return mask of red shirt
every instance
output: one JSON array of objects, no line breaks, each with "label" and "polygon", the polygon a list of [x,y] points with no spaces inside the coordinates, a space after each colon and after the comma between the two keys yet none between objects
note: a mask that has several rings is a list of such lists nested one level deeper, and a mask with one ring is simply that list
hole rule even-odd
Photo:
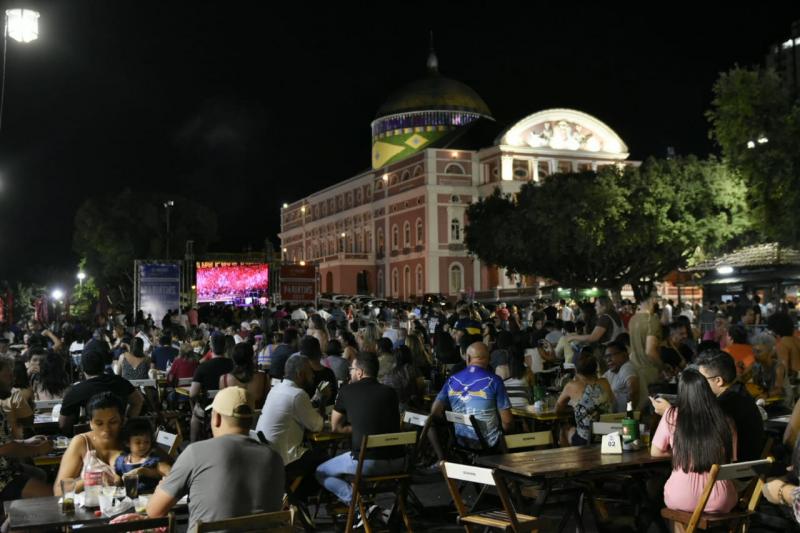
[{"label": "red shirt", "polygon": [[174,361],[170,370],[169,374],[176,379],[188,378],[192,378],[199,364],[197,360],[191,358],[177,357]]}]

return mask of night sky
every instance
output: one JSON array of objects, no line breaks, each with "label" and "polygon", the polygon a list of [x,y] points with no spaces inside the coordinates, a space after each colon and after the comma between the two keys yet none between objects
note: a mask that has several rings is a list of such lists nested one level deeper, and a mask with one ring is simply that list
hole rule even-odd
[{"label": "night sky", "polygon": [[75,209],[88,197],[129,187],[162,191],[195,198],[218,212],[221,239],[212,247],[217,251],[240,251],[248,244],[259,250],[267,237],[277,244],[280,205],[365,170],[370,164],[370,124],[378,107],[394,89],[425,74],[429,29],[433,29],[441,73],[470,85],[484,98],[499,123],[505,125],[548,107],[572,107],[596,116],[618,132],[636,159],[664,155],[670,145],[680,154],[713,152],[704,115],[710,104],[712,84],[720,71],[761,62],[770,44],[787,39],[792,21],[800,18],[800,3],[759,2],[755,7],[706,6],[704,2],[634,4],[618,11],[571,2],[497,3],[396,2],[348,7],[296,2],[296,11],[280,11],[268,2],[158,2],[118,0],[29,1],[24,4],[40,11],[40,40],[25,46],[9,40],[4,116],[0,136],[0,279],[73,279],[78,259],[71,250]]}]

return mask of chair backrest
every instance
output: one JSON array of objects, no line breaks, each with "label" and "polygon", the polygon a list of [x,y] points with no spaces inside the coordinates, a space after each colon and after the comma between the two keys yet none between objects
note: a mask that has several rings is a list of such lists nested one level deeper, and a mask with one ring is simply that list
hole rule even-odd
[{"label": "chair backrest", "polygon": [[445,416],[447,421],[453,423],[465,425],[471,427],[473,427],[471,416],[466,414],[458,413],[450,411],[445,411]]},{"label": "chair backrest", "polygon": [[[601,422],[620,422],[627,417],[627,412],[619,412],[617,413],[609,413],[601,414],[599,420]],[[640,411],[634,411],[634,419],[639,420],[640,418]]]},{"label": "chair backrest", "polygon": [[402,419],[404,423],[420,427],[424,427],[429,417],[430,416],[419,413],[417,413],[410,411],[405,411]]},{"label": "chair backrest", "polygon": [[553,444],[553,435],[551,431],[539,431],[541,432],[536,432],[512,435],[508,435],[504,437],[505,446],[508,451],[523,448],[542,446],[549,446]]},{"label": "chair backrest", "polygon": [[470,466],[456,463],[446,462],[442,461],[441,466],[442,470],[446,479],[454,479],[462,481],[472,482],[495,487],[496,483],[492,469],[474,466]]},{"label": "chair backrest", "polygon": [[180,444],[180,439],[177,434],[173,434],[163,430],[159,430],[155,435],[156,444],[166,453],[171,457],[176,457],[178,447]]},{"label": "chair backrest", "polygon": [[411,431],[407,432],[391,433],[386,434],[372,435],[366,437],[366,448],[373,448],[391,446],[407,445],[416,444],[417,435],[417,431]]},{"label": "chair backrest", "polygon": [[775,461],[770,456],[769,458],[728,464],[720,466],[717,475],[717,481],[731,480],[752,477],[757,477],[760,475],[766,475],[770,465]]},{"label": "chair backrest", "polygon": [[81,528],[81,531],[88,531],[92,533],[121,533],[142,531],[157,528],[166,527],[167,533],[173,533],[175,530],[175,521],[173,513],[169,513],[167,517],[145,519],[113,524],[86,525]]},{"label": "chair backrest", "polygon": [[196,524],[196,533],[202,533],[220,531],[226,531],[231,533],[260,532],[267,531],[279,533],[292,533],[294,530],[294,508],[287,511],[282,511],[267,513],[256,514],[209,522],[198,521]]}]

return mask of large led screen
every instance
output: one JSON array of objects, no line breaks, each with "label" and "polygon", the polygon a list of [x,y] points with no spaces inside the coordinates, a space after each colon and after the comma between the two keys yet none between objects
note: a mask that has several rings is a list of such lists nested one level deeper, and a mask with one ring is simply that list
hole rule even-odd
[{"label": "large led screen", "polygon": [[249,305],[258,303],[265,304],[268,297],[269,268],[267,264],[255,263],[203,262],[198,262],[196,270],[196,289],[198,302],[224,302],[239,305]]}]

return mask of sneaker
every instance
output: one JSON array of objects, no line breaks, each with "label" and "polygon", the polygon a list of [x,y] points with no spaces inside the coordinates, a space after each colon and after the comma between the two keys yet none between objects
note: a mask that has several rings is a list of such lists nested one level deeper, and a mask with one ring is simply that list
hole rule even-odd
[{"label": "sneaker", "polygon": [[362,516],[361,515],[360,511],[356,510],[356,514],[354,518],[353,529],[358,529],[363,527],[364,525],[364,520]]},{"label": "sneaker", "polygon": [[375,521],[379,521],[385,525],[386,523],[386,516],[388,516],[386,511],[376,504],[372,504],[369,508],[367,512],[367,516],[368,520]]}]

